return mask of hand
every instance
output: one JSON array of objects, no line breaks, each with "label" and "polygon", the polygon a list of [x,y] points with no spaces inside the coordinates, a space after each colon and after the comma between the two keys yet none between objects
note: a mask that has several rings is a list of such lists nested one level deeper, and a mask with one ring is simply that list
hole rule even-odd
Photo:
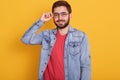
[{"label": "hand", "polygon": [[40,19],[42,22],[45,22],[50,20],[53,16],[54,15],[50,12],[46,13],[43,13]]}]

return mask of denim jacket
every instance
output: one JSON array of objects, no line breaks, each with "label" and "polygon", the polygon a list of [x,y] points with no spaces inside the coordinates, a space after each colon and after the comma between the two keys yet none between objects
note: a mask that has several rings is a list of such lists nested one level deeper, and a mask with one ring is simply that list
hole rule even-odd
[{"label": "denim jacket", "polygon": [[[90,53],[88,39],[85,33],[73,28],[69,25],[69,30],[65,41],[64,50],[64,66],[65,76],[65,80],[91,80],[91,64]],[[39,20],[33,24],[31,28],[27,31],[26,32],[22,38],[22,41],[26,44],[40,44],[42,45],[41,52],[40,64],[39,73],[39,80],[44,80],[44,79],[43,75],[49,60],[51,53],[51,51],[53,47],[56,40],[56,37],[57,29],[50,30],[46,30],[41,32],[38,34],[34,33],[38,30],[39,30],[44,23],[41,21]]]}]

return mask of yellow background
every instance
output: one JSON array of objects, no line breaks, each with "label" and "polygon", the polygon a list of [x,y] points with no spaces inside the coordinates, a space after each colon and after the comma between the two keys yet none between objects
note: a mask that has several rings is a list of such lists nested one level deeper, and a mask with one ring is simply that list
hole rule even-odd
[{"label": "yellow background", "polygon": [[[1,0],[0,3],[0,80],[37,80],[38,76],[39,61],[40,51],[40,46],[38,45],[34,46],[28,45],[23,44],[20,40],[25,31],[37,20],[39,19],[41,14],[45,12],[51,11],[51,7],[53,2],[57,0]],[[73,10],[72,17],[70,24],[76,28],[85,32],[86,32],[89,38],[90,45],[91,49],[92,69],[92,80],[120,80],[120,0],[68,0],[68,1],[71,5]],[[42,30],[49,29],[54,27],[53,21],[51,20],[42,27]]]}]

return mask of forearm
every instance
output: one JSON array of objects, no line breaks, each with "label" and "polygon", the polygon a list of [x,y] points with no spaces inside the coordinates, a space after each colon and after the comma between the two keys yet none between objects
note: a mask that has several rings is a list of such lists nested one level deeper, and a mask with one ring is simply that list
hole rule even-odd
[{"label": "forearm", "polygon": [[82,68],[81,71],[81,80],[91,80],[91,66],[87,66],[89,67]]},{"label": "forearm", "polygon": [[[33,24],[25,33],[22,38],[22,42],[24,42],[26,44],[33,44],[31,42],[32,38],[38,37],[36,35],[36,31],[38,31],[40,27],[44,24],[42,21],[39,20]],[[41,37],[42,37],[42,36],[41,35]]]},{"label": "forearm", "polygon": [[82,42],[81,45],[81,80],[91,80],[91,59],[90,52],[90,48],[87,36],[85,34]]}]

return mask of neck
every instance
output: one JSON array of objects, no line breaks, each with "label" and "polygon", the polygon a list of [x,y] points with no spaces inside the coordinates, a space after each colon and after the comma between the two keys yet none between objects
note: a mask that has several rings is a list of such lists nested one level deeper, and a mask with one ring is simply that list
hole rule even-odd
[{"label": "neck", "polygon": [[68,26],[62,29],[58,29],[59,33],[62,35],[64,35],[68,33],[69,25]]}]

